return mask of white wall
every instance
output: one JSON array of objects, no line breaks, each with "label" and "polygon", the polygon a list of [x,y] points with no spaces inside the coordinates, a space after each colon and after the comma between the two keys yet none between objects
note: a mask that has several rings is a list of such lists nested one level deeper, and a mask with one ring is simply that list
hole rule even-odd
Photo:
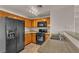
[{"label": "white wall", "polygon": [[66,7],[56,10],[51,9],[50,13],[51,19],[50,18],[51,25],[50,32],[53,33],[57,33],[61,31],[74,31],[74,6],[70,6]]},{"label": "white wall", "polygon": [[75,6],[75,8],[74,6],[75,10],[74,13],[75,11],[74,17],[75,15],[75,32],[78,32],[79,34],[79,6]]}]

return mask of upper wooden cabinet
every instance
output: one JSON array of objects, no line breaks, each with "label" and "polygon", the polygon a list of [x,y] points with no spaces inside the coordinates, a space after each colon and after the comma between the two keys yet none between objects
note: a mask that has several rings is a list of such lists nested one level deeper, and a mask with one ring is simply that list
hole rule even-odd
[{"label": "upper wooden cabinet", "polygon": [[33,27],[31,25],[31,20],[27,19],[25,21],[25,27],[29,28]]},{"label": "upper wooden cabinet", "polygon": [[21,20],[25,21],[25,27],[31,27],[31,21],[27,18],[20,16],[10,13],[9,13],[5,11],[0,10],[0,17],[6,17],[13,18],[15,20]]},{"label": "upper wooden cabinet", "polygon": [[38,22],[41,22],[46,21],[47,23],[47,28],[50,24],[50,17],[46,17],[48,18],[44,18],[34,19],[32,21],[32,27],[37,27]]},{"label": "upper wooden cabinet", "polygon": [[37,27],[37,21],[36,20],[32,20],[32,27],[35,27],[33,28]]},{"label": "upper wooden cabinet", "polygon": [[5,11],[0,10],[0,17],[7,17],[12,18],[16,20],[24,20],[27,19],[21,16],[16,15]]}]

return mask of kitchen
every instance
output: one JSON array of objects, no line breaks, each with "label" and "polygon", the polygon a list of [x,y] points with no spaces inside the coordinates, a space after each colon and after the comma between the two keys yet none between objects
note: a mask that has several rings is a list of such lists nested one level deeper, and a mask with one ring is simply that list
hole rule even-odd
[{"label": "kitchen", "polygon": [[[4,20],[5,18],[5,21],[6,21],[6,19],[8,22],[8,23],[1,21],[0,22],[1,24],[1,22],[6,23],[4,24],[7,25],[8,24],[9,22],[10,19],[11,20],[18,21],[17,23],[21,21],[22,23],[23,21],[22,26],[24,27],[20,27],[19,26],[20,24],[16,27],[19,27],[18,29],[16,32],[19,30],[19,31],[23,33],[19,34],[21,33],[16,34],[18,33],[14,33],[14,35],[12,34],[9,35],[8,32],[7,35],[10,36],[10,37],[11,38],[7,38],[5,35],[6,38],[11,40],[11,39],[14,39],[12,38],[11,37],[16,37],[18,36],[20,39],[22,37],[21,41],[23,42],[20,42],[18,41],[20,46],[22,43],[22,48],[18,48],[17,47],[18,42],[17,44],[15,44],[15,48],[16,48],[18,49],[14,49],[19,51],[14,51],[17,52],[22,51],[23,50],[25,46],[29,45],[30,43],[39,44],[37,45],[42,45],[48,38],[50,34],[50,30],[49,32],[50,28],[49,30],[50,26],[50,16],[48,16],[40,18],[27,18],[20,16],[19,16],[14,13],[7,11],[3,9],[1,10],[0,11],[0,20],[2,19]],[[6,47],[7,41],[5,40],[6,43],[4,44],[4,41],[3,44],[1,42],[1,46],[2,45],[4,45],[4,50],[2,47],[1,49],[2,51],[13,52],[14,52],[13,49],[11,50],[13,51],[6,51],[9,50],[13,47],[11,47],[14,43],[11,43],[11,41],[10,42]],[[20,30],[19,28],[24,28],[22,29],[24,30]],[[8,45],[12,45],[10,46],[8,48]],[[3,25],[2,23],[1,28]],[[11,22],[15,23],[13,21]],[[11,24],[9,25],[8,26],[12,25]],[[6,27],[7,27],[7,26],[3,26]],[[11,30],[13,29],[8,29]],[[4,5],[3,7],[5,7]],[[7,19],[9,19],[9,20],[8,20]],[[2,32],[2,29],[1,30]],[[21,35],[23,36],[20,36]]]}]

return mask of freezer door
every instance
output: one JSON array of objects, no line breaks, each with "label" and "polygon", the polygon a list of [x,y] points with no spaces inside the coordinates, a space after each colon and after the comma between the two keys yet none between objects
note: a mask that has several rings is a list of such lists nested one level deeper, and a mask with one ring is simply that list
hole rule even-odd
[{"label": "freezer door", "polygon": [[15,20],[7,18],[6,19],[6,52],[9,53],[15,53],[16,51],[16,38],[17,40],[16,33],[16,24]]},{"label": "freezer door", "polygon": [[22,21],[17,21],[17,52],[21,51],[24,47],[24,22]]}]

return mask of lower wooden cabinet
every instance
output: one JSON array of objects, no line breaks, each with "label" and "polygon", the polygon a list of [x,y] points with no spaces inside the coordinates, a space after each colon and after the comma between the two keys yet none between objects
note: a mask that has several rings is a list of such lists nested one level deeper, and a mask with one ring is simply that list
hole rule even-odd
[{"label": "lower wooden cabinet", "polygon": [[36,33],[26,33],[25,36],[25,45],[32,43],[36,43]]},{"label": "lower wooden cabinet", "polygon": [[32,43],[31,42],[31,34],[30,33],[26,33],[25,36],[25,45]]},{"label": "lower wooden cabinet", "polygon": [[32,34],[32,43],[36,43],[36,33],[32,33],[31,36]]},{"label": "lower wooden cabinet", "polygon": [[50,35],[49,34],[45,34],[45,40],[48,40]]},{"label": "lower wooden cabinet", "polygon": [[[36,33],[26,33],[25,36],[25,45],[32,43],[36,43]],[[50,35],[49,34],[45,34],[45,41],[48,40],[48,39]]]}]

